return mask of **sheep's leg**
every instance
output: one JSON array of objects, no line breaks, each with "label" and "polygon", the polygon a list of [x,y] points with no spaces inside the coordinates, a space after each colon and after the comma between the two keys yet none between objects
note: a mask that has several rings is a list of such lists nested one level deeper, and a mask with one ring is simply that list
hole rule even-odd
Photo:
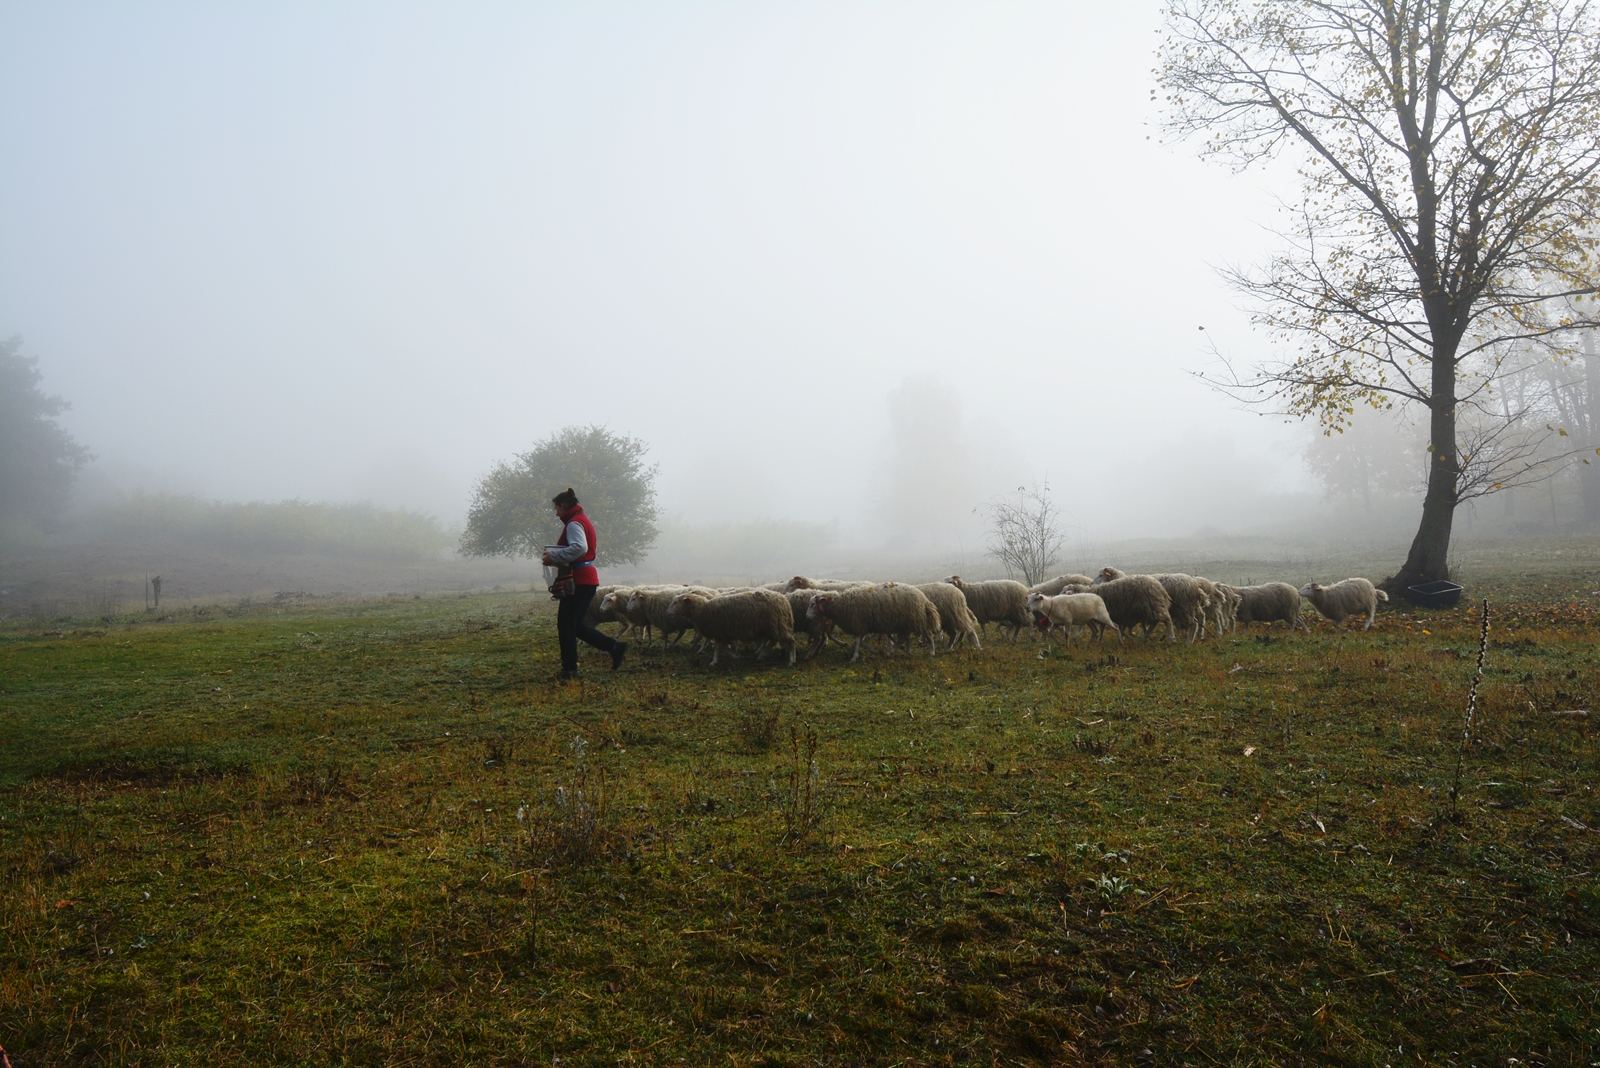
[{"label": "sheep's leg", "polygon": [[796,648],[795,643],[792,638],[787,644],[788,660],[788,666],[793,667],[796,662]]},{"label": "sheep's leg", "polygon": [[1375,621],[1377,610],[1376,600],[1374,599],[1364,626],[1362,631],[1369,631],[1373,625]]},{"label": "sheep's leg", "polygon": [[855,662],[859,659],[863,636],[857,636],[852,647],[852,655],[849,662]]},{"label": "sheep's leg", "polygon": [[713,656],[709,666],[715,667],[718,661],[722,647],[722,641],[712,641],[713,652]]},{"label": "sheep's leg", "polygon": [[931,659],[936,658],[938,641],[940,633],[936,631],[928,635],[928,639],[930,650],[929,655]]},{"label": "sheep's leg", "polygon": [[764,640],[757,645],[754,657],[758,662],[763,659],[771,644],[771,639]]}]

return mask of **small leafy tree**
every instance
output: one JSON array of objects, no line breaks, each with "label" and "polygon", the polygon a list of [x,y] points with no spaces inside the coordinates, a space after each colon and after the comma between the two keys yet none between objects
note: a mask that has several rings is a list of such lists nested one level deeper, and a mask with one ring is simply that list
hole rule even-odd
[{"label": "small leafy tree", "polygon": [[0,518],[43,523],[53,519],[65,504],[73,480],[92,455],[54,419],[70,405],[59,396],[46,395],[38,388],[41,378],[36,359],[20,355],[22,339],[15,336],[0,342]]},{"label": "small leafy tree", "polygon": [[1042,487],[1018,487],[1015,500],[1001,500],[989,505],[990,530],[986,545],[987,555],[1000,561],[1010,576],[1020,576],[1023,582],[1030,586],[1041,582],[1057,562],[1066,537],[1060,526],[1060,512],[1050,498],[1047,484]]},{"label": "small leafy tree", "polygon": [[573,426],[562,429],[511,462],[499,464],[477,485],[460,548],[464,555],[505,555],[538,556],[558,525],[551,512],[551,498],[570,485],[597,526],[599,536],[598,565],[636,564],[644,558],[658,536],[655,479],[658,467],[643,465],[646,443],[594,426],[584,428]]}]

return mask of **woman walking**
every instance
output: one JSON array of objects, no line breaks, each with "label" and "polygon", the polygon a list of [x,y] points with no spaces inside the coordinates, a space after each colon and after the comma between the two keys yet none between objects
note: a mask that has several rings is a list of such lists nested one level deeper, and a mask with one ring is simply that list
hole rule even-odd
[{"label": "woman walking", "polygon": [[557,546],[543,553],[542,563],[559,568],[556,584],[552,588],[559,602],[557,622],[561,664],[558,680],[565,683],[577,676],[577,642],[580,638],[586,643],[610,654],[614,671],[622,663],[629,646],[586,624],[586,614],[600,583],[594,562],[597,548],[596,530],[584,511],[571,487],[551,498],[556,512],[564,525]]}]

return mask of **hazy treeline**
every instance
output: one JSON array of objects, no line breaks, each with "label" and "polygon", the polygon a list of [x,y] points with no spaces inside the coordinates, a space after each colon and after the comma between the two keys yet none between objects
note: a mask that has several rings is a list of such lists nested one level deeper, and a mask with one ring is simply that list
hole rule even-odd
[{"label": "hazy treeline", "polygon": [[189,495],[137,494],[115,503],[103,505],[85,514],[69,535],[72,539],[106,544],[183,546],[227,553],[242,552],[363,556],[399,562],[435,558],[454,545],[454,535],[432,516],[407,510],[382,508],[366,503],[329,504],[292,500],[277,502],[236,502],[206,501]]}]

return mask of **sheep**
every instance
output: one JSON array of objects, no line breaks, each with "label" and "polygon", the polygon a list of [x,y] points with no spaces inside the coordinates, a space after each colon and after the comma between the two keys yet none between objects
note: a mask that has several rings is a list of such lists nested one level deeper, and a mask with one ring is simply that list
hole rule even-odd
[{"label": "sheep", "polygon": [[785,594],[791,608],[796,633],[805,632],[809,638],[805,656],[806,660],[813,657],[824,648],[834,628],[833,623],[825,617],[810,615],[809,610],[812,600],[818,591],[807,588],[795,590]]},{"label": "sheep", "polygon": [[[1169,637],[1173,626],[1181,628],[1189,634],[1188,643],[1193,644],[1203,628],[1209,599],[1201,582],[1211,586],[1208,580],[1198,580],[1184,573],[1161,573],[1148,576],[1162,585],[1170,599],[1169,610],[1171,621]],[[1123,572],[1113,567],[1105,567],[1101,571],[1092,585],[1098,585],[1126,577]]]},{"label": "sheep", "polygon": [[1066,585],[1090,585],[1093,580],[1087,576],[1069,573],[1057,576],[1029,587],[1029,593],[1042,593],[1048,596],[1057,596]]},{"label": "sheep", "polygon": [[1299,591],[1291,585],[1281,582],[1271,582],[1254,586],[1228,587],[1240,598],[1234,612],[1234,621],[1230,630],[1236,629],[1238,624],[1256,622],[1269,623],[1279,621],[1287,622],[1292,632],[1297,626],[1309,633],[1309,625],[1300,617],[1301,600]]},{"label": "sheep", "polygon": [[925,594],[914,586],[890,582],[877,585],[840,591],[818,591],[813,596],[807,614],[828,620],[855,637],[851,661],[858,659],[862,638],[874,634],[927,638],[931,657],[936,655],[941,623],[938,611]]},{"label": "sheep", "polygon": [[629,614],[627,607],[632,596],[639,589],[649,589],[653,587],[639,587],[617,586],[598,599],[601,611],[624,622],[624,630],[643,635],[646,645],[651,641],[646,616],[642,610]]},{"label": "sheep", "polygon": [[1212,583],[1183,573],[1160,573],[1152,576],[1166,589],[1171,599],[1171,612],[1175,625],[1186,629],[1189,634],[1188,643],[1192,645],[1203,631],[1210,600],[1206,587],[1214,587]]},{"label": "sheep", "polygon": [[615,636],[619,639],[627,635],[632,629],[630,621],[613,606],[608,608],[604,604],[604,600],[607,595],[618,590],[625,590],[630,588],[615,585],[606,585],[598,588],[587,609],[585,617],[585,625],[596,629],[601,623],[616,622],[621,624],[621,628]]},{"label": "sheep", "polygon": [[1169,641],[1176,640],[1171,614],[1171,597],[1160,582],[1148,575],[1133,575],[1104,581],[1098,585],[1069,585],[1064,588],[1063,593],[1092,593],[1101,597],[1105,603],[1110,617],[1123,633],[1133,626],[1142,626],[1147,642],[1156,626],[1165,626]]},{"label": "sheep", "polygon": [[1064,626],[1066,637],[1064,644],[1070,645],[1073,626],[1080,623],[1087,624],[1092,630],[1096,641],[1103,640],[1103,629],[1108,626],[1117,632],[1120,643],[1123,639],[1121,630],[1111,619],[1104,601],[1097,594],[1085,593],[1051,595],[1035,592],[1028,597],[1027,608],[1044,622],[1046,635],[1051,637],[1057,624]]},{"label": "sheep", "polygon": [[987,622],[995,622],[998,626],[1011,628],[1011,642],[1015,642],[1022,629],[1031,627],[1031,618],[1026,607],[1029,589],[1021,583],[1011,580],[994,580],[979,582],[965,582],[958,574],[948,578],[946,582],[962,591],[969,608],[977,620],[982,634],[987,637]]},{"label": "sheep", "polygon": [[[691,591],[678,594],[671,603],[673,612],[693,626],[700,635],[714,644],[711,666],[715,666],[724,644],[745,641],[777,644],[788,651],[788,665],[795,664],[794,619],[788,598],[774,591],[756,589],[738,593],[709,596],[702,592]],[[758,660],[765,650],[757,652]]]},{"label": "sheep", "polygon": [[1213,583],[1218,598],[1213,603],[1212,608],[1219,638],[1223,633],[1231,631],[1236,625],[1238,609],[1242,599],[1235,588],[1223,583]]},{"label": "sheep", "polygon": [[981,651],[978,621],[968,606],[965,596],[961,590],[946,582],[932,582],[915,586],[929,599],[938,612],[943,632],[950,638],[948,649],[953,650],[962,639],[966,639],[977,649]]},{"label": "sheep", "polygon": [[629,596],[623,610],[629,619],[644,619],[646,629],[660,632],[664,645],[670,646],[677,643],[690,625],[687,621],[670,613],[671,604],[677,595],[688,591],[688,586],[653,586],[636,588]]},{"label": "sheep", "polygon": [[1309,583],[1298,591],[1300,596],[1309,601],[1321,615],[1340,626],[1348,616],[1366,613],[1367,619],[1363,630],[1369,630],[1375,621],[1378,601],[1388,601],[1387,593],[1378,589],[1366,578],[1352,577],[1326,587],[1315,582]]},{"label": "sheep", "polygon": [[1222,622],[1223,614],[1226,610],[1226,600],[1213,581],[1200,576],[1191,576],[1206,598],[1206,607],[1202,614],[1200,630],[1200,637],[1204,637],[1206,632],[1206,621],[1210,620],[1216,623],[1218,637],[1222,634]]},{"label": "sheep", "polygon": [[796,575],[781,586],[780,592],[788,593],[803,589],[837,592],[853,588],[870,587],[873,583],[856,580],[840,580],[830,579],[812,580],[804,576]]}]

